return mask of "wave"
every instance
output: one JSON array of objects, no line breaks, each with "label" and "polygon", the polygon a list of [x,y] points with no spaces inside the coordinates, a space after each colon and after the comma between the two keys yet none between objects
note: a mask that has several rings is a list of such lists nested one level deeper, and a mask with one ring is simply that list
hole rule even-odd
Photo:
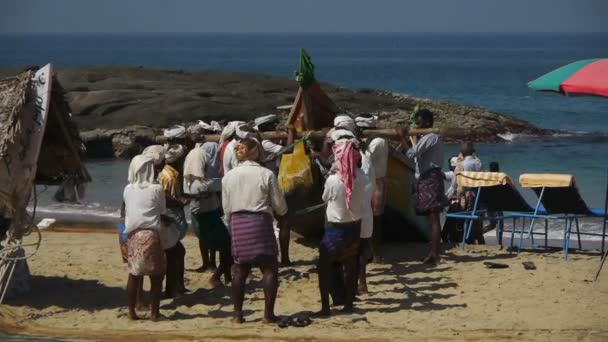
[{"label": "wave", "polygon": [[[54,203],[36,207],[36,219],[39,220],[43,218],[52,218],[64,222],[102,223],[103,222],[116,222],[120,217],[120,211],[118,208],[102,206],[98,203],[84,204],[73,204]],[[32,207],[28,207],[28,212],[32,213],[33,209]]]},{"label": "wave", "polygon": [[497,134],[498,137],[507,142],[519,142],[540,141],[567,139],[577,143],[608,143],[608,132],[598,131],[559,131],[548,136],[544,136],[520,133],[516,133],[508,132]]}]

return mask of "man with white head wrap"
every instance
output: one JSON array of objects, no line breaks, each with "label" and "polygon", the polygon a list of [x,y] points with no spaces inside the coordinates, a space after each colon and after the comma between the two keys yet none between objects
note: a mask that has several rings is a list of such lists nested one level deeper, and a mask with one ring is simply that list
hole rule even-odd
[{"label": "man with white head wrap", "polygon": [[[165,193],[167,211],[166,216],[166,223],[175,227],[179,232],[179,240],[185,236],[188,227],[184,210],[184,199],[182,192],[181,176],[182,162],[185,151],[185,146],[177,144],[172,144],[167,147],[165,151],[165,165],[159,176],[159,181]],[[179,241],[173,246],[166,251],[168,264],[167,270],[166,293],[167,297],[172,298],[187,291],[184,284],[184,264],[185,250],[181,242]]]},{"label": "man with white head wrap", "polygon": [[165,161],[165,150],[164,146],[160,145],[150,145],[143,150],[141,154],[149,158],[153,161],[155,168],[160,166],[162,168],[163,165]]},{"label": "man with white head wrap", "polygon": [[220,151],[219,153],[221,165],[221,174],[222,176],[228,172],[232,167],[234,156],[234,148],[236,145],[237,139],[236,132],[238,126],[245,124],[245,122],[241,121],[230,121],[223,130],[221,134],[220,147]]},{"label": "man with white head wrap", "polygon": [[[259,132],[265,132],[276,131],[280,120],[278,116],[273,114],[269,114],[255,119],[254,122],[254,128]],[[260,141],[265,152],[269,154],[275,154],[281,151],[284,146],[275,143],[267,139]]]},{"label": "man with white head wrap", "polygon": [[[359,150],[359,143],[351,132],[346,130],[336,130],[332,135],[333,144],[332,148],[335,159],[331,174],[327,177],[321,200],[327,203],[324,235],[319,248],[319,259],[318,263],[319,285],[321,300],[321,310],[317,314],[321,316],[330,316],[329,296],[332,288],[336,289],[333,294],[335,304],[336,298],[341,297],[344,304],[344,312],[352,312],[357,285],[359,247],[361,232],[361,221],[364,215],[366,176],[360,168],[361,164],[361,154]],[[345,276],[335,279],[335,274],[342,274]],[[343,293],[338,289],[340,284],[344,286]]]},{"label": "man with white head wrap", "polygon": [[233,297],[235,312],[233,323],[244,323],[242,307],[244,299],[245,283],[252,266],[259,266],[263,273],[262,284],[264,288],[265,306],[263,322],[272,323],[277,321],[274,309],[278,286],[278,265],[277,261],[278,251],[272,225],[273,215],[280,221],[287,212],[287,205],[283,194],[279,188],[277,178],[271,171],[261,166],[258,162],[262,153],[259,142],[254,138],[246,138],[239,142],[236,152],[237,158],[242,161],[241,165],[226,174],[222,181],[222,204],[225,216],[230,223],[231,233],[232,254],[234,259],[233,274]]},{"label": "man with white head wrap", "polygon": [[[389,152],[389,144],[384,138],[376,137],[372,137],[364,140],[366,146],[365,153],[374,169],[375,181],[375,187],[372,198],[373,222],[372,250],[374,262],[382,264],[383,260],[381,249],[383,234],[382,224],[387,194],[386,188],[387,184],[386,178]],[[377,116],[369,115],[361,115],[354,120],[361,131],[377,128]],[[367,289],[363,288],[362,292]]]},{"label": "man with white head wrap", "polygon": [[331,159],[332,153],[332,146],[335,141],[332,137],[335,135],[335,131],[348,131],[356,140],[358,131],[356,127],[355,122],[350,116],[343,114],[334,117],[334,127],[327,132],[325,140],[323,144],[319,159],[325,167],[331,167],[332,163]]},{"label": "man with white head wrap", "polygon": [[[287,266],[291,264],[289,255],[290,233],[290,227],[282,225],[275,219],[273,223],[275,234],[278,237],[281,257],[281,266]],[[267,161],[262,164],[278,176],[279,168],[279,158],[277,158],[277,154],[283,150],[284,146],[267,139],[262,139],[261,145],[267,157]],[[262,133],[265,132],[278,131],[277,127],[280,122],[280,117],[274,114],[271,114],[259,117],[254,120],[254,127],[257,131]],[[287,143],[289,146],[293,142],[293,138],[288,138]]]},{"label": "man with white head wrap", "polygon": [[239,165],[239,160],[236,158],[234,150],[240,140],[257,136],[255,132],[247,123],[242,122],[235,126],[234,138],[226,147],[224,151],[223,160],[223,172],[225,176],[228,172]]},{"label": "man with white head wrap", "polygon": [[175,125],[170,128],[164,130],[163,134],[168,140],[170,142],[177,140],[181,140],[186,138],[187,136],[187,131],[185,127],[181,125]]},{"label": "man with white head wrap", "polygon": [[222,129],[219,123],[215,121],[211,121],[211,124],[208,124],[200,119],[197,123],[192,125],[188,127],[188,131],[191,140],[195,143],[195,147],[200,147],[205,141],[204,135],[219,134],[222,130]]},{"label": "man with white head wrap", "polygon": [[192,228],[199,241],[199,247],[203,263],[199,271],[204,271],[211,266],[215,266],[215,258],[211,263],[210,252],[215,257],[215,252],[220,251],[220,263],[209,282],[215,287],[220,284],[220,278],[223,274],[226,283],[231,281],[230,267],[232,263],[230,252],[230,237],[227,229],[222,219],[221,205],[218,193],[221,191],[221,180],[217,178],[211,178],[208,174],[210,156],[201,148],[195,148],[187,154],[184,166],[184,181],[183,188],[185,194],[191,197],[191,208]]},{"label": "man with white head wrap", "polygon": [[178,240],[177,232],[161,224],[161,215],[165,213],[165,197],[163,189],[156,181],[153,160],[143,155],[137,155],[131,162],[129,168],[129,184],[124,188],[123,197],[125,205],[125,232],[129,237],[127,242],[129,278],[127,286],[129,311],[128,315],[130,319],[138,319],[135,309],[137,301],[143,282],[143,276],[150,276],[152,300],[151,311],[151,319],[156,320],[160,318],[159,306],[162,287],[162,281],[167,266],[165,254],[163,249],[171,247]]}]

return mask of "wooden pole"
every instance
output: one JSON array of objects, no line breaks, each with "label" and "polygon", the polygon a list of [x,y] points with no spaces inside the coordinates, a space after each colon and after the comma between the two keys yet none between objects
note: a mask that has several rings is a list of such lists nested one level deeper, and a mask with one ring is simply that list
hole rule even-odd
[{"label": "wooden pole", "polygon": [[[400,139],[399,129],[372,129],[368,130],[364,130],[362,134],[366,137],[381,137],[387,139],[393,139],[395,140]],[[263,132],[259,133],[262,139],[269,140],[281,140],[287,138],[287,132],[283,131],[271,131],[269,132]],[[316,140],[320,140],[324,139],[327,133],[331,129],[327,128],[325,129],[306,132],[298,132],[296,137],[300,138],[309,133],[310,138]],[[431,128],[429,129],[409,129],[407,133],[408,136],[417,136],[432,133],[442,134],[444,132],[438,128]],[[206,141],[215,142],[219,142],[221,136],[216,134],[214,135],[204,135]],[[167,138],[163,136],[160,136],[155,139],[159,143],[163,143],[167,142]]]}]

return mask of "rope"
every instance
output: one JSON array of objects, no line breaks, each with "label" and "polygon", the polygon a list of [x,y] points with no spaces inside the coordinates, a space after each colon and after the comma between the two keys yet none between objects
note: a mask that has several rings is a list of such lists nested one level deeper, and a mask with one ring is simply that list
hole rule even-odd
[{"label": "rope", "polygon": [[312,131],[308,131],[304,136],[299,139],[296,140],[291,144],[284,147],[278,152],[272,156],[273,157],[266,161],[268,161],[275,160],[292,149],[293,149],[295,145],[301,142],[306,141],[310,136]]},{"label": "rope", "polygon": [[[38,195],[34,186],[32,190],[33,192],[33,205],[32,214],[30,215],[25,208],[18,210],[14,198],[5,192],[0,192],[0,203],[11,212],[11,216],[15,219],[14,226],[20,228],[19,233],[19,238],[14,245],[4,247],[0,252],[0,262],[5,261],[3,260],[9,261],[24,260],[33,257],[39,249],[42,239],[41,233],[36,224],[34,224],[37,207],[37,197]],[[32,246],[36,247],[30,255],[26,255],[22,257],[13,257],[9,256],[13,250],[25,247],[30,247]],[[32,243],[24,244],[22,242],[24,236],[29,236],[34,230],[37,235],[37,241]]]}]

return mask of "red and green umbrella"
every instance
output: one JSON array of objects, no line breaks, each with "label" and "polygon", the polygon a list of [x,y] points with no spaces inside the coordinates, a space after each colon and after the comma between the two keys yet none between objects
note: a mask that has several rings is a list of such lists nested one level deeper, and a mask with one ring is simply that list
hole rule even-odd
[{"label": "red and green umbrella", "polygon": [[604,96],[608,97],[608,59],[588,59],[575,62],[562,67],[542,76],[534,81],[527,83],[530,88],[537,91],[547,91],[558,92],[567,95],[589,95]]}]

